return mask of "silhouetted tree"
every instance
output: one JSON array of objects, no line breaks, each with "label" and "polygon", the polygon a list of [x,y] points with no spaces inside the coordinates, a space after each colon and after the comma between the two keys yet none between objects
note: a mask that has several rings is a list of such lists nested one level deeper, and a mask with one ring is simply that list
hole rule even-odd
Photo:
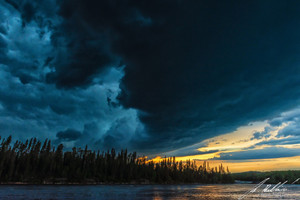
[{"label": "silhouetted tree", "polygon": [[[126,149],[116,153],[115,149],[105,152],[98,151],[90,151],[87,145],[84,150],[80,148],[72,148],[72,151],[64,151],[61,143],[56,148],[51,145],[51,141],[47,139],[42,143],[35,138],[23,142],[17,141],[12,145],[12,139],[10,135],[7,139],[2,139],[0,143],[0,180],[2,183],[19,181],[31,183],[80,182],[78,183],[93,182],[133,182],[135,183],[148,181],[155,183],[232,183],[233,179],[227,167],[226,171],[222,164],[218,167],[210,169],[208,164],[205,160],[203,165],[197,166],[195,161],[188,160],[184,162],[181,161],[177,162],[175,157],[165,158],[157,163],[147,160],[146,157],[137,157],[136,152],[128,153]],[[282,179],[282,176],[275,179]]]}]

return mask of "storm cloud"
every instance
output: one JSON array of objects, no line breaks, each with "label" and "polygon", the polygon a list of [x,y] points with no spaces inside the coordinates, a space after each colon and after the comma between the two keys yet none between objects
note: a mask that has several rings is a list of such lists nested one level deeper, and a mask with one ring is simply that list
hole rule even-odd
[{"label": "storm cloud", "polygon": [[[196,144],[205,139],[221,134],[230,132],[250,122],[275,118],[283,112],[294,108],[299,104],[300,90],[299,78],[300,28],[300,3],[296,1],[251,1],[247,2],[231,1],[99,1],[92,0],[38,1],[21,1],[7,0],[1,1],[0,48],[0,74],[2,83],[0,89],[1,126],[4,135],[13,134],[22,138],[36,136],[56,138],[56,133],[69,129],[77,130],[82,133],[78,138],[72,138],[75,142],[93,145],[97,148],[126,147],[148,153],[161,153]],[[259,133],[254,137],[261,138]],[[273,125],[281,123],[273,121]]]},{"label": "storm cloud", "polygon": [[66,129],[65,131],[61,131],[56,134],[56,136],[59,137],[57,138],[61,140],[72,141],[77,139],[81,136],[81,132],[76,130],[70,129]]}]

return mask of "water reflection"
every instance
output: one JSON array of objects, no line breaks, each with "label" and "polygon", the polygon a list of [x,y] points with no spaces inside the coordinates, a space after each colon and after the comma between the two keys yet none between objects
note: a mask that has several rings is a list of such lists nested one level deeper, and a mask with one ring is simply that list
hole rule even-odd
[{"label": "water reflection", "polygon": [[[154,200],[189,200],[193,199],[206,200],[228,200],[237,199],[246,192],[252,189],[255,185],[247,184],[233,184],[229,185],[136,185],[110,185],[88,186],[0,186],[0,199],[19,200],[17,199],[36,200],[99,200]],[[261,190],[250,194],[245,197],[244,200],[253,199],[295,199],[300,200],[300,186],[296,185],[287,185],[287,191],[279,193],[262,193]]]}]

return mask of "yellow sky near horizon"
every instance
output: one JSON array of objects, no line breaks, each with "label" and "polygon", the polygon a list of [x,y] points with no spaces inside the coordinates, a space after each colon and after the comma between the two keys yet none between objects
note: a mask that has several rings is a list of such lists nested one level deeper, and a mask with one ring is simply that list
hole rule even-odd
[{"label": "yellow sky near horizon", "polygon": [[[210,167],[214,167],[219,165],[222,163],[226,168],[228,165],[230,172],[234,173],[250,171],[271,171],[292,170],[300,170],[300,156],[297,156],[293,157],[276,158],[272,159],[260,159],[238,160],[209,160]],[[203,163],[203,161],[196,161],[199,165]]]},{"label": "yellow sky near horizon", "polygon": [[[294,157],[275,158],[271,159],[260,159],[238,160],[196,160],[196,163],[198,166],[202,165],[204,161],[208,161],[210,167],[212,168],[220,165],[221,163],[226,169],[227,165],[231,173],[245,172],[250,171],[271,171],[292,170],[300,170],[300,156],[296,156]],[[157,162],[161,160],[163,158],[159,157],[154,158],[156,159],[151,159],[152,161]],[[179,161],[183,159],[180,159],[176,158],[176,161]],[[185,161],[184,158],[183,161]]]},{"label": "yellow sky near horizon", "polygon": [[[282,145],[262,145],[258,143],[272,140],[273,141],[285,139],[290,137],[279,137],[277,133],[289,124],[284,123],[279,127],[273,128],[268,131],[269,137],[255,138],[253,137],[255,133],[264,131],[268,124],[267,120],[262,122],[258,122],[250,123],[249,125],[238,128],[236,131],[211,138],[201,142],[202,146],[198,148],[194,145],[191,147],[187,147],[186,149],[191,149],[195,146],[195,150],[200,154],[188,155],[188,150],[186,156],[176,156],[176,161],[196,160],[197,164],[202,164],[205,160],[209,162],[211,167],[213,167],[223,163],[223,165],[228,166],[230,171],[234,173],[236,172],[255,171],[267,171],[290,170],[300,170],[300,156],[283,157],[268,159],[261,158],[261,159],[246,159],[241,158],[242,160],[226,158],[227,159],[222,159],[222,155],[226,154],[230,156],[235,153],[251,151],[252,150],[262,150],[269,147],[279,147],[289,149],[300,149],[300,144],[296,144],[292,145],[288,144]],[[156,162],[162,158],[158,156],[152,160]],[[175,152],[184,152],[185,148],[177,150]],[[168,155],[172,155],[172,152],[167,152]],[[275,151],[273,155],[277,155]]]}]

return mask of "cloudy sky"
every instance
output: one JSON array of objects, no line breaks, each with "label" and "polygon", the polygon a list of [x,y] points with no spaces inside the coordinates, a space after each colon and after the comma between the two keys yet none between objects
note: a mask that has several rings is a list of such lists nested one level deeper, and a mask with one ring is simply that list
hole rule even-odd
[{"label": "cloudy sky", "polygon": [[125,148],[152,157],[168,155],[199,160],[209,159],[213,162],[223,161],[241,167],[235,171],[250,169],[250,165],[260,163],[269,169],[300,168],[300,1],[220,1],[128,0],[124,1],[70,0],[0,0],[0,136],[5,137],[12,135],[14,139],[25,140],[32,137],[41,139],[50,138],[55,144],[62,143],[67,147],[89,145],[92,149]]}]

